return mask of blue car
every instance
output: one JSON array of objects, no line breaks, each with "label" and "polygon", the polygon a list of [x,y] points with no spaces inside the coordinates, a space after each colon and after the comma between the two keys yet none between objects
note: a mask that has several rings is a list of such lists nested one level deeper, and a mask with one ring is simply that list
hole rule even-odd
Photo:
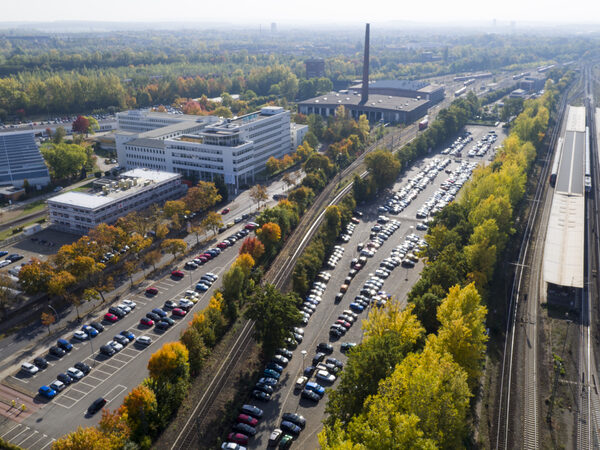
[{"label": "blue car", "polygon": [[56,395],[56,391],[48,386],[44,385],[40,387],[38,391],[40,396],[50,399],[54,398]]},{"label": "blue car", "polygon": [[365,308],[361,305],[357,303],[352,303],[348,306],[350,306],[350,309],[356,312],[362,312],[364,309]]},{"label": "blue car", "polygon": [[82,331],[83,331],[91,337],[96,337],[98,334],[98,330],[97,330],[93,327],[89,325],[85,325],[82,327]]},{"label": "blue car", "polygon": [[159,308],[155,308],[151,311],[156,314],[162,318],[167,317],[167,313],[163,310]]},{"label": "blue car", "polygon": [[67,352],[69,352],[72,350],[73,346],[67,340],[63,339],[58,339],[57,341],[57,345],[60,349],[61,348]]},{"label": "blue car", "polygon": [[208,286],[203,283],[198,283],[196,286],[196,290],[198,290],[204,292],[208,290],[209,288],[209,286]]},{"label": "blue car", "polygon": [[281,374],[278,372],[272,369],[266,368],[268,369],[264,369],[263,374],[265,377],[269,377],[273,378],[277,380],[280,378]]},{"label": "blue car", "polygon": [[311,381],[310,381],[306,383],[305,388],[306,389],[311,391],[315,393],[321,397],[323,397],[323,396],[325,392],[325,388],[319,384]]},{"label": "blue car", "polygon": [[0,251],[0,257],[6,256],[8,253],[8,251]]},{"label": "blue car", "polygon": [[134,340],[135,340],[135,335],[131,331],[123,330],[125,331],[121,331],[120,334],[125,337],[131,342]]}]

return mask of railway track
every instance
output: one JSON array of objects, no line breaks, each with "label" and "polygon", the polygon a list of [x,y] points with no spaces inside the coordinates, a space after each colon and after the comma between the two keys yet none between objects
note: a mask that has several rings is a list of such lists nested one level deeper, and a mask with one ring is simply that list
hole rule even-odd
[{"label": "railway track", "polygon": [[[542,156],[544,163],[531,204],[531,208],[521,240],[509,301],[509,310],[507,315],[506,334],[501,371],[501,379],[498,408],[495,449],[521,448],[532,449],[539,448],[538,423],[539,419],[537,399],[537,311],[538,301],[537,296],[532,296],[523,315],[520,310],[521,303],[526,301],[521,292],[524,281],[528,275],[527,264],[530,252],[530,244],[540,205],[542,201],[551,161],[551,156],[560,132],[561,126],[567,103],[567,95],[564,95],[559,106],[557,123],[553,129],[546,154]],[[524,381],[523,421],[519,424],[511,424],[512,392],[519,380],[513,380],[513,365],[515,358],[517,324],[522,324],[527,338]],[[519,433],[523,436],[522,442],[511,442]],[[515,433],[517,426],[523,427]]]}]

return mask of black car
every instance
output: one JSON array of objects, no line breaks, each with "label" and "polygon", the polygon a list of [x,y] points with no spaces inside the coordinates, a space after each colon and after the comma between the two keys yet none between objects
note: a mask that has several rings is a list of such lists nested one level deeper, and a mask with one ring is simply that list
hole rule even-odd
[{"label": "black car", "polygon": [[106,405],[107,401],[106,399],[102,398],[98,398],[93,402],[87,410],[88,414],[92,415],[96,413],[100,410]]},{"label": "black car", "polygon": [[331,327],[329,333],[332,338],[338,338],[342,336],[343,336],[344,333],[339,329],[335,327]]},{"label": "black car", "polygon": [[269,401],[271,397],[270,394],[268,394],[264,392],[258,390],[254,390],[252,393],[252,397],[258,400],[265,401]]},{"label": "black car", "polygon": [[75,363],[74,367],[82,372],[87,375],[88,374],[90,373],[91,369],[91,367],[85,363],[83,362],[78,362],[76,363]]},{"label": "black car", "polygon": [[279,348],[281,349],[277,349],[276,353],[281,355],[288,359],[289,360],[291,360],[293,356],[293,354],[290,350],[283,348]]},{"label": "black car", "polygon": [[337,367],[341,369],[343,369],[344,365],[343,363],[335,358],[327,358],[326,363],[334,365]]},{"label": "black car", "polygon": [[116,352],[116,351],[112,346],[108,345],[104,345],[100,347],[100,353],[101,353],[107,356],[111,356],[115,354]]},{"label": "black car", "polygon": [[9,255],[4,259],[9,260],[12,262],[14,262],[24,258],[24,256],[19,254],[18,254],[14,253],[16,254],[11,254]]},{"label": "black car", "polygon": [[103,330],[105,329],[104,327],[101,323],[97,322],[92,322],[91,321],[90,326],[94,328],[99,332],[105,331]]},{"label": "black car", "polygon": [[164,308],[169,309],[173,309],[178,307],[177,303],[171,300],[167,300],[164,305]]},{"label": "black car", "polygon": [[321,352],[319,352],[314,356],[312,361],[312,365],[315,366],[323,360],[325,356],[325,354]]},{"label": "black car", "polygon": [[65,355],[66,353],[66,351],[61,348],[56,346],[52,346],[49,350],[49,354],[59,358]]},{"label": "black car", "polygon": [[277,371],[275,372],[282,373],[283,371],[283,367],[280,365],[273,362],[269,362],[266,366],[267,369],[271,369]]},{"label": "black car", "polygon": [[319,395],[314,392],[310,390],[304,389],[301,393],[301,397],[312,401],[316,403],[319,402],[320,399]]},{"label": "black car", "polygon": [[282,420],[291,422],[302,428],[303,430],[306,424],[306,420],[302,415],[295,413],[284,413],[282,416]]},{"label": "black car", "polygon": [[108,310],[108,312],[115,315],[120,318],[121,318],[125,317],[126,313],[125,311],[120,308],[115,306],[111,306]]},{"label": "black car", "polygon": [[48,367],[48,363],[46,359],[42,357],[37,357],[33,359],[33,364],[40,369],[44,369]]},{"label": "black car", "polygon": [[240,409],[241,412],[256,418],[259,419],[262,417],[264,412],[259,408],[253,405],[244,404]]},{"label": "black car", "polygon": [[333,346],[332,346],[329,344],[322,342],[317,345],[317,350],[318,352],[322,352],[326,354],[331,354],[333,351]]},{"label": "black car", "polygon": [[165,330],[169,328],[170,326],[169,322],[163,321],[162,320],[157,322],[156,321],[155,328],[162,330]]},{"label": "black car", "polygon": [[73,349],[73,346],[69,342],[64,339],[58,339],[57,342],[57,346],[64,350],[64,351],[69,352]]},{"label": "black car", "polygon": [[273,387],[265,384],[259,383],[258,383],[255,385],[255,389],[266,393],[271,395],[274,391]]},{"label": "black car", "polygon": [[171,326],[172,326],[176,323],[175,322],[171,317],[164,317],[159,321],[165,322]]},{"label": "black car", "polygon": [[285,432],[295,437],[299,436],[301,429],[299,426],[289,421],[284,420],[281,424],[280,428]]},{"label": "black car", "polygon": [[314,367],[316,366],[309,366],[305,368],[303,372],[304,376],[305,376],[309,378],[312,376],[316,368]]},{"label": "black car", "polygon": [[73,381],[73,379],[68,375],[64,373],[61,373],[57,375],[57,379],[66,385],[68,385],[72,383]]},{"label": "black car", "polygon": [[256,434],[257,430],[253,427],[247,424],[239,422],[240,423],[237,423],[232,427],[234,431],[237,431],[244,434],[248,436],[253,436]]},{"label": "black car", "polygon": [[156,314],[152,312],[150,312],[146,314],[146,317],[154,321],[155,322],[159,322],[161,319],[161,317]]}]

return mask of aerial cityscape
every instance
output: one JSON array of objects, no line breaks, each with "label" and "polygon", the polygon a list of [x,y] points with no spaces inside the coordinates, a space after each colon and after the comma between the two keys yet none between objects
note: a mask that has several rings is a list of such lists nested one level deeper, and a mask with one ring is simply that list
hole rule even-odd
[{"label": "aerial cityscape", "polygon": [[600,26],[593,7],[577,0],[572,5],[466,2],[402,5],[388,1],[287,4],[267,0],[251,3],[236,0],[210,11],[189,0],[150,1],[144,6],[111,0],[87,8],[70,0],[4,4],[0,35],[0,448],[9,450],[200,449],[600,449],[600,338],[599,141],[600,135]]}]

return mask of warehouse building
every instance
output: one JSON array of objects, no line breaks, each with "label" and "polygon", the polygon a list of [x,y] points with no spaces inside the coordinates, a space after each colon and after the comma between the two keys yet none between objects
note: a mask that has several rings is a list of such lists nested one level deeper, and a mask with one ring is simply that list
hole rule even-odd
[{"label": "warehouse building", "polygon": [[185,193],[187,188],[182,182],[182,176],[178,174],[142,169],[135,169],[122,174],[118,180],[113,180],[105,184],[101,191],[90,193],[72,191],[53,197],[47,201],[51,223],[57,228],[66,231],[80,234],[84,234],[101,223],[112,224],[119,218],[131,212],[142,210],[153,204],[161,204],[165,201],[182,197]]},{"label": "warehouse building", "polygon": [[19,131],[15,132],[0,133],[0,186],[8,186],[23,187],[25,179],[32,186],[47,186],[50,182],[50,178],[48,169],[36,143],[33,131]]}]

